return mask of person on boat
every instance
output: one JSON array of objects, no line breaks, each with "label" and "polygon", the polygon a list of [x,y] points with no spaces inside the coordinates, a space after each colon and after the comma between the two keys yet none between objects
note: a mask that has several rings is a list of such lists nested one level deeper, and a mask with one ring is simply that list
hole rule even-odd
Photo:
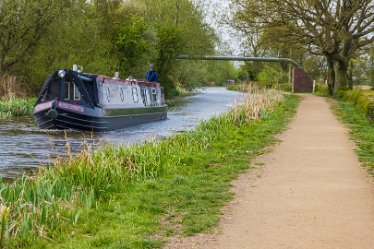
[{"label": "person on boat", "polygon": [[153,64],[151,64],[149,70],[146,75],[146,81],[151,82],[159,82],[159,80],[157,72],[156,73],[155,68]]}]

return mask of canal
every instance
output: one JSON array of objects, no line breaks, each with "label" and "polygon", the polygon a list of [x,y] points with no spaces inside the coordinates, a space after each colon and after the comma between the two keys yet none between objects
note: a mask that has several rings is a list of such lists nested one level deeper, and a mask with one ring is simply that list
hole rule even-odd
[{"label": "canal", "polygon": [[66,154],[66,146],[68,142],[73,153],[77,153],[81,150],[83,140],[90,144],[97,144],[101,141],[108,141],[113,144],[130,144],[159,139],[176,133],[194,129],[199,122],[221,114],[229,110],[240,98],[241,94],[218,87],[199,89],[195,95],[181,99],[178,104],[169,109],[167,120],[132,127],[121,130],[100,134],[83,133],[72,131],[46,131],[38,129],[32,117],[20,118],[0,119],[0,177],[11,178],[29,172],[38,167],[52,163],[55,158]]}]

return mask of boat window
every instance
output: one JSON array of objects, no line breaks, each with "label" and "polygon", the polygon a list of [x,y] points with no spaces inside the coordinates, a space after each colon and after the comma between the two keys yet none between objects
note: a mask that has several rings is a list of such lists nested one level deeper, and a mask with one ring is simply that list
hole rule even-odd
[{"label": "boat window", "polygon": [[105,95],[108,103],[110,103],[111,97],[111,93],[109,87],[106,87],[105,91]]},{"label": "boat window", "polygon": [[139,102],[138,89],[135,87],[133,87],[132,90],[133,99],[135,103],[138,103]]},{"label": "boat window", "polygon": [[52,100],[56,98],[60,98],[60,80],[53,80],[48,86],[48,88],[45,94],[42,98],[42,101],[47,101]]},{"label": "boat window", "polygon": [[64,100],[69,100],[71,99],[73,95],[73,91],[72,82],[66,81],[65,80],[64,95]]},{"label": "boat window", "polygon": [[77,86],[74,84],[74,100],[81,100],[81,94]]},{"label": "boat window", "polygon": [[146,88],[142,87],[141,90],[141,94],[143,101],[143,103],[146,107],[147,105],[147,95]]},{"label": "boat window", "polygon": [[152,103],[155,104],[157,103],[157,92],[155,88],[152,88]]},{"label": "boat window", "polygon": [[66,101],[81,100],[82,98],[82,96],[78,88],[74,83],[74,82],[65,81],[64,99]]},{"label": "boat window", "polygon": [[123,103],[124,101],[125,96],[124,98],[124,92],[122,86],[120,89],[120,98]]}]

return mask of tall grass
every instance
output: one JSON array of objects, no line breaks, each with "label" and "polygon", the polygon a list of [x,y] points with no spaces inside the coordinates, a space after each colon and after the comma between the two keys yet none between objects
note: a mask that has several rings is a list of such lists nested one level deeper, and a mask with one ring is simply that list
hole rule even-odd
[{"label": "tall grass", "polygon": [[10,76],[5,75],[5,76],[0,77],[0,116],[23,116],[32,115],[34,107],[35,99],[31,98],[32,99],[26,99],[25,96],[26,96],[25,92],[17,82],[16,77]]},{"label": "tall grass", "polygon": [[229,85],[226,87],[228,91],[229,90],[234,91],[247,92],[247,89],[250,88],[268,89],[272,89],[280,91],[288,92],[292,92],[292,84],[290,83],[278,83],[280,84],[274,83],[266,83],[268,84],[262,83],[247,83],[245,84],[239,84]]},{"label": "tall grass", "polygon": [[8,117],[12,116],[14,117],[27,116],[32,115],[34,108],[35,98],[25,99],[18,99],[14,98],[12,99],[0,99],[0,116],[4,116]]},{"label": "tall grass", "polygon": [[344,101],[348,102],[356,106],[358,109],[360,111],[366,115],[368,115],[369,109],[370,107],[374,107],[374,92],[372,91],[357,89],[353,89],[355,90],[342,90],[337,93],[337,98]]},{"label": "tall grass", "polygon": [[25,176],[13,182],[9,183],[0,181],[0,216],[1,222],[0,247],[20,247],[28,245],[39,237],[52,240],[62,234],[69,234],[72,228],[78,224],[81,214],[93,209],[99,210],[102,202],[111,202],[112,194],[121,192],[125,183],[155,179],[162,175],[179,170],[189,170],[182,166],[192,163],[194,154],[209,149],[212,142],[221,139],[223,127],[236,127],[260,118],[266,118],[283,100],[282,94],[273,90],[260,90],[251,86],[244,100],[227,114],[201,123],[194,131],[175,135],[161,142],[150,142],[140,145],[135,145],[128,147],[105,144],[98,150],[93,150],[89,144],[84,144],[84,150],[77,156],[70,155],[66,158],[57,160],[52,167],[41,168],[39,173],[34,176]]}]

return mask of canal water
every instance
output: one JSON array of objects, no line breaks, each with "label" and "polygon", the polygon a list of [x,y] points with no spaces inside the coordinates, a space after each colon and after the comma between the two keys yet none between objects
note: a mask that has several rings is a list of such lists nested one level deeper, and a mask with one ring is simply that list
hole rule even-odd
[{"label": "canal water", "polygon": [[101,141],[108,141],[114,144],[131,144],[158,139],[169,136],[177,132],[187,131],[195,128],[199,122],[221,114],[227,111],[237,102],[241,95],[239,92],[228,91],[224,88],[214,87],[215,88],[198,89],[195,95],[180,100],[178,104],[170,108],[167,120],[132,127],[121,130],[100,134],[83,133],[72,131],[47,131],[38,129],[32,117],[22,118],[0,119],[0,177],[11,178],[52,162],[54,158],[66,155],[66,146],[68,142],[73,153],[77,153],[81,150],[83,141],[92,144],[97,144]]}]

